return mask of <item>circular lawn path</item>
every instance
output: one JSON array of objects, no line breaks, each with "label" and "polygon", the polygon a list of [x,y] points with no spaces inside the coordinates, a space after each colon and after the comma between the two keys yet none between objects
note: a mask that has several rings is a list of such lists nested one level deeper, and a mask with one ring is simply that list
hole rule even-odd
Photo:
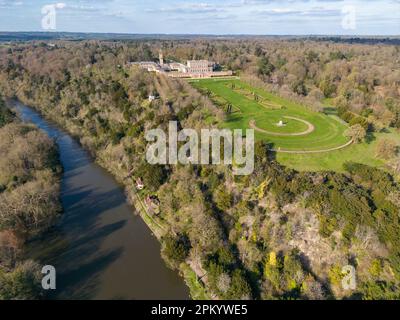
[{"label": "circular lawn path", "polygon": [[283,118],[291,119],[297,121],[301,122],[307,125],[308,127],[306,131],[295,133],[280,133],[268,131],[257,127],[254,119],[250,120],[249,124],[251,128],[257,131],[271,135],[278,136],[301,136],[306,135],[312,133],[315,129],[314,125],[307,121],[295,117],[287,116],[283,116]]}]

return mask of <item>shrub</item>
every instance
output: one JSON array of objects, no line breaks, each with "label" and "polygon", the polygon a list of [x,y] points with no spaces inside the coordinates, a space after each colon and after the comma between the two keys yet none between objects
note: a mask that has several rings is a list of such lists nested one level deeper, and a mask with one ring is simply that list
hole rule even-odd
[{"label": "shrub", "polygon": [[153,192],[157,191],[161,185],[165,182],[168,176],[164,166],[160,165],[150,165],[147,161],[143,161],[139,166],[136,172],[137,176],[142,178],[146,188]]},{"label": "shrub", "polygon": [[393,283],[389,283],[384,281],[379,281],[375,282],[371,281],[369,282],[361,284],[360,292],[362,293],[362,298],[366,300],[396,300],[400,299],[400,295],[399,293],[400,288]]},{"label": "shrub", "polygon": [[348,129],[346,130],[345,135],[351,139],[356,143],[360,143],[365,139],[366,135],[366,130],[359,124],[355,124]]},{"label": "shrub", "polygon": [[231,284],[230,288],[224,298],[229,299],[236,300],[251,299],[252,297],[252,293],[251,288],[249,284],[246,279],[246,277],[243,271],[239,269],[235,269],[233,273],[231,279]]},{"label": "shrub", "polygon": [[188,238],[185,236],[178,236],[176,237],[168,236],[163,238],[163,242],[162,253],[167,260],[173,268],[177,268],[180,264],[185,261],[189,253],[191,247]]},{"label": "shrub", "polygon": [[40,283],[41,275],[39,265],[31,261],[27,261],[18,265],[12,272],[7,272],[0,267],[0,300],[27,300],[36,299],[40,298],[41,294],[41,287]]},{"label": "shrub", "polygon": [[390,139],[383,139],[378,142],[376,149],[376,156],[387,160],[393,158],[397,155],[398,151],[398,146],[395,141],[394,141]]},{"label": "shrub", "polygon": [[2,98],[1,93],[0,96],[0,128],[9,123],[13,121],[15,117],[15,115],[11,110],[7,108],[3,99]]},{"label": "shrub", "polygon": [[221,186],[215,191],[214,196],[214,200],[217,206],[221,211],[225,211],[229,209],[232,205],[233,199],[232,195],[228,192],[224,186]]}]

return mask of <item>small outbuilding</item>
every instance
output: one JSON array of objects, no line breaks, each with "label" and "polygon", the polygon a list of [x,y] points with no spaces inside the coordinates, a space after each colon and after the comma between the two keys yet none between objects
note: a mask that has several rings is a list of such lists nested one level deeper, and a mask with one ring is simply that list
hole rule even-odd
[{"label": "small outbuilding", "polygon": [[144,184],[141,178],[137,178],[136,181],[136,188],[139,190],[143,190],[144,188]]},{"label": "small outbuilding", "polygon": [[149,212],[149,213],[157,215],[159,214],[160,210],[159,211],[160,202],[157,196],[151,195],[153,196],[148,195],[144,200],[145,203]]}]

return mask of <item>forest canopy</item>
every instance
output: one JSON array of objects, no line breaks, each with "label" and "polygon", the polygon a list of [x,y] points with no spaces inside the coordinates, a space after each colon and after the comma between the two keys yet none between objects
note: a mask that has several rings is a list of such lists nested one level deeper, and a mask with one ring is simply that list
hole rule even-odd
[{"label": "forest canopy", "polygon": [[16,116],[6,105],[4,100],[0,97],[0,167],[0,299],[38,299],[44,294],[41,290],[41,268],[37,262],[24,259],[24,246],[27,241],[42,234],[54,225],[61,212],[61,207],[59,201],[59,177],[60,169],[58,161],[58,151],[53,141],[44,133],[32,125],[21,123]]},{"label": "forest canopy", "polygon": [[[169,120],[178,121],[179,128],[218,128],[225,119],[226,113],[205,94],[194,89],[189,83],[144,71],[129,65],[130,61],[155,60],[161,47],[167,60],[184,61],[191,58],[212,60],[240,75],[242,80],[303,104],[318,112],[323,111],[326,101],[352,129],[347,133],[361,141],[367,139],[370,132],[400,128],[400,72],[399,47],[319,42],[308,40],[293,41],[252,39],[214,40],[190,40],[113,42],[103,41],[58,41],[51,47],[36,42],[14,45],[7,49],[0,49],[0,88],[6,97],[15,97],[34,107],[78,137],[84,146],[90,150],[98,162],[125,183],[130,198],[138,194],[154,207],[152,218],[161,226],[162,254],[170,267],[182,270],[189,268],[198,275],[208,274],[200,280],[207,297],[230,299],[324,299],[339,298],[392,299],[400,297],[400,253],[399,232],[400,186],[391,172],[352,162],[345,165],[342,172],[299,172],[283,166],[277,162],[265,142],[260,141],[256,144],[254,173],[245,177],[235,177],[228,167],[203,165],[167,165],[154,168],[144,162],[145,141],[144,134],[148,128],[167,128]],[[7,152],[13,161],[0,162],[2,193],[24,205],[22,196],[13,192],[16,187],[28,192],[38,189],[37,182],[18,159],[19,153]],[[43,209],[38,216],[24,215],[25,207],[21,207],[18,226],[7,214],[0,222],[0,228],[13,231],[18,229],[21,236],[27,237],[33,231],[27,227],[32,220],[39,231],[47,226]],[[37,140],[49,152],[52,143],[29,126],[10,123],[0,130],[28,141],[26,148],[35,148]],[[341,285],[342,267],[350,264],[356,267],[358,286],[353,292],[346,291]],[[44,155],[31,164],[41,172],[33,175],[44,183],[52,180],[49,170],[50,159]],[[144,187],[140,192],[136,189],[137,182],[142,180]],[[1,138],[2,148],[9,151],[9,144]],[[6,124],[9,115],[2,115],[0,119]],[[157,99],[149,102],[148,95],[157,95]]]}]

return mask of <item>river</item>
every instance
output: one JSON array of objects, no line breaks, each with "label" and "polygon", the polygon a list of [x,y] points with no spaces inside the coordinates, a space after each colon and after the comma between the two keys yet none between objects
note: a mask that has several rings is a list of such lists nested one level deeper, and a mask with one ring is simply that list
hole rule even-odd
[{"label": "river", "polygon": [[67,133],[56,125],[42,118],[40,114],[19,102],[13,102],[23,121],[33,123],[55,139],[59,147],[61,164],[64,170],[61,183],[61,199],[64,211],[58,225],[44,237],[29,244],[28,256],[39,260],[42,264],[53,265],[57,272],[57,287],[49,297],[56,299],[189,299],[188,289],[182,278],[175,272],[168,269],[160,256],[160,244],[140,217],[134,214],[134,209],[127,202],[123,189],[108,172],[98,166],[80,144]]}]

